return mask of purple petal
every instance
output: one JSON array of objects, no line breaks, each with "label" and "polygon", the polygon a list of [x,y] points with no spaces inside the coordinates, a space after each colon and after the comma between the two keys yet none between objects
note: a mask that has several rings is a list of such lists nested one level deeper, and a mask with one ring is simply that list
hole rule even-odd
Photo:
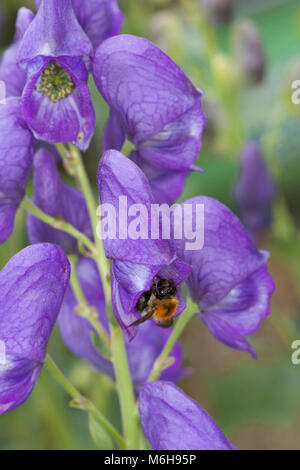
[{"label": "purple petal", "polygon": [[[94,330],[89,321],[81,317],[74,310],[77,304],[76,299],[70,286],[67,290],[58,319],[59,328],[63,339],[68,348],[76,355],[88,361],[99,371],[107,374],[113,377],[113,369],[111,363],[99,353],[93,344],[91,335]],[[84,293],[90,306],[95,307],[99,313],[99,320],[106,330],[108,330],[108,324],[105,312],[105,300],[101,282],[95,262],[86,258],[81,258],[77,264],[77,274],[81,284]]]},{"label": "purple petal", "polygon": [[[192,210],[193,217],[191,221],[192,225],[186,228],[187,232],[186,237],[182,240],[175,240],[177,256],[192,267],[192,272],[187,281],[193,300],[198,303],[201,309],[208,309],[226,297],[230,291],[265,264],[266,258],[266,253],[258,251],[238,218],[225,206],[216,200],[208,197],[197,197],[183,202],[181,206],[188,205]],[[191,229],[196,230],[196,210],[197,206],[201,208],[201,204],[204,208],[204,224],[199,216],[198,234],[203,232],[204,238],[204,245],[202,249],[186,249],[186,243],[192,240],[187,240],[187,235],[192,238]]]},{"label": "purple petal", "polygon": [[110,110],[109,118],[106,124],[103,132],[102,141],[102,151],[104,152],[108,150],[113,149],[120,151],[122,148],[125,141],[125,133],[118,119],[117,114]]},{"label": "purple petal", "polygon": [[92,51],[92,46],[87,36],[82,29],[77,20],[72,6],[71,0],[42,0],[41,4],[35,17],[25,34],[20,46],[19,59],[22,62],[28,62],[34,59],[38,56],[51,57],[67,56],[76,57],[88,56]]},{"label": "purple petal", "polygon": [[75,13],[80,24],[95,48],[97,47],[108,37],[120,34],[121,30],[121,26],[124,20],[124,16],[119,7],[117,0],[90,0],[83,5],[82,0],[73,0],[72,2]]},{"label": "purple petal", "polygon": [[201,110],[201,102],[199,98],[198,100],[191,108],[186,111],[175,120],[166,124],[162,130],[152,137],[144,141],[139,147],[139,152],[143,158],[155,166],[159,168],[171,171],[186,171],[193,168],[192,165],[201,150],[201,138],[205,123],[204,115]]},{"label": "purple petal", "polygon": [[226,437],[206,411],[202,409],[198,403],[188,397],[177,387],[173,383],[159,381],[148,383],[144,386],[139,397],[139,408],[143,430],[153,449],[156,450],[234,450],[235,448]]},{"label": "purple petal", "polygon": [[97,85],[107,102],[118,114],[123,126],[126,130],[129,138],[136,144],[142,143],[147,139],[154,136],[163,130],[165,126],[180,118],[200,100],[201,95],[175,63],[156,46],[145,39],[128,35],[121,35],[106,40],[97,50],[94,61],[94,76]]},{"label": "purple petal", "polygon": [[58,57],[56,61],[69,75],[72,79],[75,85],[74,89],[69,95],[54,102],[48,96],[44,96],[39,88],[39,80],[44,70],[50,62],[49,58],[37,61],[29,69],[31,74],[24,89],[23,98],[24,115],[27,122],[37,139],[44,140],[50,143],[65,142],[71,142],[78,146],[81,150],[87,150],[94,131],[95,120],[95,116],[87,84],[88,73],[82,60],[77,58]]},{"label": "purple petal", "polygon": [[7,360],[0,370],[0,408],[1,412],[13,409],[24,401],[31,393],[34,383],[38,377],[44,360],[47,344],[62,303],[65,291],[69,281],[70,269],[68,260],[60,248],[54,245],[46,244],[28,246],[13,257],[0,273],[0,339],[5,345]]},{"label": "purple petal", "polygon": [[220,341],[229,346],[239,350],[248,351],[255,360],[256,354],[254,350],[244,338],[253,333],[258,329],[262,319],[270,313],[270,298],[275,288],[272,278],[264,266],[255,272],[245,280],[232,289],[226,297],[208,310],[204,310],[200,316],[202,320],[208,327],[213,335]]},{"label": "purple petal", "polygon": [[[255,141],[251,141],[246,144],[242,152],[241,161],[241,173],[236,188],[236,198],[240,211],[242,220],[249,232],[254,235],[270,225],[272,220],[272,207],[275,197],[275,187],[262,156],[259,143]],[[255,186],[255,191],[252,190]]]},{"label": "purple petal", "polygon": [[118,125],[113,133],[111,121],[107,125],[103,138],[107,150],[107,135],[115,137],[108,140],[111,148],[120,149],[119,140],[114,135],[120,133],[119,129],[126,133],[128,139],[134,143],[138,151],[138,155],[131,155],[135,162],[143,169],[153,188],[155,199],[159,202],[173,203],[182,192],[184,182],[190,171],[196,170],[193,164],[201,150],[201,140],[205,122],[201,102],[202,92],[197,90],[177,65],[157,47],[145,39],[127,35],[107,39],[98,49],[94,59],[94,76],[97,86],[110,106]]},{"label": "purple petal", "polygon": [[[33,182],[35,190],[33,201],[38,207],[51,216],[57,216],[68,222],[80,231],[90,238],[92,238],[92,230],[85,200],[82,193],[64,183],[61,178],[57,169],[55,157],[51,153],[46,150],[40,149],[34,157],[34,178]],[[30,243],[49,242],[54,243],[60,246],[68,253],[77,253],[77,240],[65,233],[51,227],[30,214],[27,219],[27,229]]]},{"label": "purple petal", "polygon": [[38,362],[25,359],[21,359],[10,355],[6,355],[5,364],[0,364],[0,415],[6,412],[16,408],[26,401],[33,390],[36,381],[41,373],[42,365]]},{"label": "purple petal", "polygon": [[[152,266],[159,266],[170,263],[174,257],[170,250],[169,244],[164,240],[157,240],[151,239],[151,219],[151,205],[154,201],[152,193],[148,181],[142,172],[135,164],[125,157],[119,152],[112,150],[105,153],[100,161],[98,173],[98,185],[101,203],[104,204],[110,204],[110,207],[115,210],[119,236],[114,239],[106,238],[104,242],[107,257],[127,262]],[[127,209],[134,204],[139,204],[144,206],[145,213],[141,213],[141,227],[146,228],[146,234],[147,239],[136,239],[130,238],[130,223],[137,218],[130,215]],[[127,208],[119,212],[120,196],[126,199]],[[121,231],[128,231],[127,239],[125,234],[123,240]],[[127,221],[123,219],[122,212],[127,217]]]},{"label": "purple petal", "polygon": [[34,15],[32,11],[26,8],[19,8],[16,23],[16,31],[13,44],[5,51],[1,58],[0,71],[0,79],[6,84],[6,97],[15,96],[21,96],[24,87],[26,82],[26,73],[17,65],[19,48],[20,42],[23,36],[34,17]]},{"label": "purple petal", "polygon": [[160,204],[166,203],[171,205],[176,201],[183,191],[185,182],[190,172],[171,171],[163,170],[152,165],[146,160],[142,158],[140,152],[132,151],[128,157],[139,166],[148,179],[156,202]]},{"label": "purple petal", "polygon": [[14,220],[15,213],[25,193],[26,184],[30,174],[32,162],[32,152],[33,140],[32,135],[23,120],[20,99],[8,99],[5,104],[0,104],[0,133],[1,137],[0,144],[0,243],[2,243],[9,237],[13,230]]}]

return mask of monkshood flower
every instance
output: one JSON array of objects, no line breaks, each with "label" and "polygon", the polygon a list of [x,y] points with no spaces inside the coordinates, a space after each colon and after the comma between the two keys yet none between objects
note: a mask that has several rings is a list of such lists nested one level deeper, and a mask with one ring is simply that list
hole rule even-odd
[{"label": "monkshood flower", "polygon": [[[122,24],[124,20],[124,16],[119,7],[117,0],[89,0],[84,2],[81,0],[72,0],[72,5],[79,23],[89,38],[94,48],[97,48],[106,38],[120,34]],[[37,9],[39,8],[42,0],[36,0]]]},{"label": "monkshood flower", "polygon": [[263,318],[270,313],[270,298],[275,286],[271,276],[267,271],[266,259],[268,258],[268,252],[258,251],[244,227],[237,217],[225,206],[216,200],[208,197],[196,197],[181,204],[192,204],[192,212],[195,212],[198,204],[204,204],[204,247],[200,250],[185,250],[185,239],[174,241],[178,258],[191,265],[191,273],[187,280],[187,284],[192,299],[198,304],[201,311],[200,318],[218,340],[232,348],[247,351],[256,359],[256,353],[245,338],[257,330]]},{"label": "monkshood flower", "polygon": [[163,381],[149,382],[143,387],[139,396],[139,410],[141,419],[141,423],[146,437],[154,450],[234,450],[236,449],[205,410],[196,402],[183,393],[184,392],[172,383]]},{"label": "monkshood flower", "polygon": [[[104,373],[112,377],[114,376],[113,367],[110,361],[104,357],[93,342],[92,335],[96,333],[88,320],[79,315],[75,310],[77,303],[71,287],[69,286],[66,293],[58,319],[58,323],[63,340],[71,351],[78,356],[90,362],[99,372]],[[154,362],[161,352],[171,332],[156,327],[155,323],[150,321],[140,326],[138,333],[134,340],[126,345],[131,375],[137,393],[150,375]],[[95,262],[87,258],[80,258],[76,268],[78,277],[89,305],[97,309],[99,321],[109,335],[108,323],[105,311],[105,300],[102,285]],[[185,372],[181,369],[182,361],[182,355],[180,347],[176,342],[171,354],[175,362],[162,372],[162,379],[177,382]]]},{"label": "monkshood flower", "polygon": [[17,96],[21,96],[24,87],[26,82],[26,73],[17,65],[18,59],[19,47],[22,39],[27,29],[34,17],[34,15],[32,11],[26,8],[19,8],[16,23],[16,30],[13,43],[2,55],[0,66],[0,80],[5,83],[5,97]]},{"label": "monkshood flower", "polygon": [[87,83],[88,73],[85,60],[92,52],[92,44],[78,22],[70,0],[42,0],[40,8],[26,31],[19,47],[19,65],[26,69],[27,78],[22,97],[24,118],[36,138],[52,143],[63,142],[72,142],[82,150],[87,150],[94,130],[95,117]]},{"label": "monkshood flower", "polygon": [[[102,237],[107,258],[113,260],[111,267],[111,282],[113,310],[127,337],[132,339],[138,330],[136,326],[127,327],[140,318],[140,314],[136,310],[137,302],[143,292],[149,291],[154,279],[157,275],[167,279],[172,279],[177,287],[181,284],[190,272],[190,267],[176,259],[175,251],[170,245],[169,240],[164,240],[160,233],[154,240],[151,236],[151,230],[148,222],[151,218],[151,207],[155,201],[148,180],[136,164],[116,150],[106,151],[100,161],[98,175],[98,185],[101,203],[101,217],[106,216],[107,220],[102,220]],[[114,223],[109,217],[115,213],[119,233],[114,237],[108,236],[106,224]],[[177,316],[184,310],[185,306],[183,298],[178,288],[179,304],[176,311]]]},{"label": "monkshood flower", "polygon": [[24,196],[27,182],[31,171],[33,150],[33,138],[32,134],[26,125],[22,117],[22,106],[19,98],[8,98],[6,102],[0,104],[0,244],[7,240],[13,230],[16,211]]},{"label": "monkshood flower", "polygon": [[200,170],[194,164],[201,148],[201,138],[204,125],[204,116],[201,109],[202,92],[196,89],[179,67],[161,50],[146,39],[129,35],[121,35],[106,40],[98,47],[93,62],[93,71],[96,85],[111,108],[110,116],[103,134],[103,150],[113,149],[121,150],[126,137],[136,147],[130,156],[141,168],[150,182],[156,201],[172,203],[181,194],[186,177],[193,170]]},{"label": "monkshood flower", "polygon": [[[57,169],[56,156],[49,151],[41,148],[34,156],[34,172],[33,183],[35,190],[33,200],[36,206],[48,214],[54,217],[59,217],[70,224],[91,239],[92,237],[92,230],[85,200],[81,192],[74,188],[64,183]],[[29,214],[27,220],[27,230],[30,243],[49,242],[54,243],[62,247],[66,253],[78,253],[77,240],[69,235],[44,223],[31,214]]]},{"label": "monkshood flower", "polygon": [[69,281],[70,268],[69,263],[65,255],[59,247],[49,244],[40,244],[27,247],[13,257],[7,264],[0,273],[0,340],[5,346],[5,356],[0,365],[0,414],[11,410],[19,406],[29,397],[40,374],[45,357],[47,344],[60,309],[64,294]]},{"label": "monkshood flower", "polygon": [[256,141],[250,141],[244,147],[241,154],[241,169],[239,178],[236,185],[235,195],[241,218],[249,232],[254,238],[271,225],[272,221],[272,207],[276,194],[275,185],[268,171],[268,169],[263,159],[259,143]]}]

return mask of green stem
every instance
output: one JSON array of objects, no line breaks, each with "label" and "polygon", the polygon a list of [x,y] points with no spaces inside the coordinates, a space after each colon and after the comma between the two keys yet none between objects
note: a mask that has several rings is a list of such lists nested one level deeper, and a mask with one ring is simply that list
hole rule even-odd
[{"label": "green stem", "polygon": [[87,301],[78,278],[76,269],[77,261],[77,257],[73,255],[69,255],[69,259],[71,266],[71,274],[70,281],[72,288],[74,294],[77,300],[78,304],[76,311],[79,315],[87,319],[91,324],[99,336],[103,341],[108,351],[110,351],[111,347],[110,340],[109,336],[101,324],[98,320],[98,316],[97,309],[89,305]]},{"label": "green stem", "polygon": [[81,394],[65,376],[48,353],[45,360],[46,365],[52,374],[56,379],[73,399],[76,400],[77,407],[86,411],[92,414],[93,416],[103,427],[115,440],[121,448],[124,448],[125,443],[122,437],[116,429],[107,419],[96,407],[93,403]]},{"label": "green stem", "polygon": [[103,243],[97,232],[97,218],[96,220],[97,207],[89,179],[86,172],[82,159],[80,151],[74,146],[70,144],[70,150],[72,157],[72,163],[74,167],[76,177],[80,185],[85,198],[90,218],[93,231],[95,244],[97,248],[98,255],[96,260],[101,277],[106,301],[107,305],[109,303],[111,294],[110,291],[109,279],[110,275],[110,266],[108,261],[106,258]]},{"label": "green stem", "polygon": [[73,226],[65,221],[51,216],[40,209],[26,196],[25,197],[20,205],[28,212],[32,214],[37,218],[47,224],[56,229],[61,230],[67,233],[73,237],[85,246],[90,250],[91,254],[95,254],[95,247],[91,240]]},{"label": "green stem", "polygon": [[166,362],[176,342],[179,338],[181,334],[185,327],[196,311],[199,311],[199,307],[195,304],[191,303],[186,309],[179,317],[171,334],[161,353],[158,357],[155,362],[152,370],[149,376],[148,381],[153,381],[158,380],[161,372],[165,367]]},{"label": "green stem", "polygon": [[118,323],[110,324],[112,352],[113,361],[121,410],[124,436],[125,436],[126,446],[127,450],[138,450],[138,418],[130,372],[127,359],[127,355],[124,343],[122,330]]}]

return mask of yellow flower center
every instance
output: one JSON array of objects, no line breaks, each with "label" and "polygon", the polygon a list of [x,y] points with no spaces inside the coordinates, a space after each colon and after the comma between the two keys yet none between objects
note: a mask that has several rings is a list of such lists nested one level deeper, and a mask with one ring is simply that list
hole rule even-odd
[{"label": "yellow flower center", "polygon": [[49,62],[49,63],[42,73],[39,85],[39,92],[51,99],[52,102],[57,102],[61,99],[65,98],[70,95],[76,86],[74,82],[70,76],[58,63],[54,62]]}]

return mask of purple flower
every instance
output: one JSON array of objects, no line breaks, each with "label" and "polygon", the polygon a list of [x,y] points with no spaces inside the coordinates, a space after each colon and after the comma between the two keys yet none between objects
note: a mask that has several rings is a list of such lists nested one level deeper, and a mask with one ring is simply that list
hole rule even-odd
[{"label": "purple flower", "polygon": [[[37,206],[49,215],[59,217],[68,222],[80,231],[90,238],[92,238],[92,230],[85,200],[81,192],[63,182],[57,169],[56,158],[53,154],[46,150],[40,149],[36,154],[34,158],[34,175],[33,182],[35,190],[33,201]],[[27,220],[27,229],[30,243],[47,242],[55,243],[62,247],[65,252],[70,253],[78,253],[77,240],[62,231],[53,228],[38,219],[29,213]]]},{"label": "purple flower", "polygon": [[33,147],[33,138],[22,117],[22,108],[19,98],[8,98],[5,104],[0,104],[0,208],[0,244],[6,241],[13,231],[15,214],[18,207],[24,196],[27,182],[31,171]]},{"label": "purple flower", "polygon": [[199,169],[194,164],[201,147],[201,137],[204,126],[204,118],[201,108],[202,91],[197,90],[177,65],[157,47],[145,39],[128,35],[121,35],[107,40],[97,49],[93,62],[93,69],[95,81],[100,91],[111,108],[111,113],[103,135],[103,150],[112,149],[121,150],[125,137],[135,145],[136,151],[130,155],[145,173],[150,182],[157,201],[172,203],[181,193],[186,176],[193,170]]},{"label": "purple flower", "polygon": [[[72,5],[79,23],[89,38],[95,49],[108,37],[120,34],[121,30],[121,26],[124,20],[124,16],[119,7],[117,0],[89,0],[84,2],[81,0],[72,0]],[[39,9],[41,3],[41,0],[36,0],[36,4]]]},{"label": "purple flower", "polygon": [[255,236],[271,225],[272,219],[272,207],[276,193],[275,187],[262,156],[259,143],[255,141],[249,141],[242,150],[241,161],[241,170],[239,179],[236,186],[236,199],[240,212],[242,221],[251,235]]},{"label": "purple flower", "polygon": [[154,450],[234,450],[236,449],[223,433],[206,411],[201,408],[199,404],[184,394],[178,387],[171,383],[162,381],[146,383],[143,388],[139,396],[139,408],[142,426],[145,434],[151,445]]},{"label": "purple flower", "polygon": [[[92,333],[96,334],[90,323],[74,311],[77,304],[71,286],[67,290],[58,319],[58,323],[63,340],[71,351],[78,356],[90,362],[99,372],[114,376],[113,369],[111,362],[102,355],[97,349],[92,340]],[[137,392],[147,379],[153,366],[154,362],[162,350],[168,337],[170,332],[156,327],[154,323],[150,321],[141,326],[137,335],[134,340],[126,345],[131,375]],[[98,312],[98,320],[109,335],[108,323],[105,311],[105,300],[102,286],[98,271],[94,261],[86,258],[81,258],[77,265],[77,274],[89,305],[95,307]],[[178,381],[185,372],[181,369],[182,357],[180,346],[176,343],[170,356],[174,357],[174,363],[162,372],[162,377],[167,380]]]},{"label": "purple flower", "polygon": [[77,20],[70,0],[42,0],[41,5],[38,12],[25,33],[19,48],[19,64],[26,68],[27,80],[22,96],[24,117],[36,138],[52,143],[63,142],[72,142],[82,150],[87,150],[94,130],[95,117],[87,83],[88,73],[84,59],[92,53],[92,46],[89,39],[82,29]]},{"label": "purple flower", "polygon": [[[107,223],[102,220],[102,235],[106,256],[113,261],[111,267],[111,283],[113,311],[128,337],[133,339],[138,329],[134,326],[128,327],[141,316],[136,309],[137,302],[142,294],[150,289],[154,278],[158,275],[164,278],[172,279],[178,287],[189,274],[190,268],[185,263],[177,260],[168,240],[163,239],[160,233],[156,239],[151,238],[151,228],[149,222],[151,218],[151,209],[154,199],[149,183],[142,171],[133,162],[117,151],[112,150],[106,152],[100,161],[98,173],[98,185],[102,209],[102,216],[106,217],[105,212],[115,214],[118,233],[113,237],[104,230]],[[179,290],[179,304],[176,311],[177,315],[181,313],[186,306]]]},{"label": "purple flower", "polygon": [[24,34],[34,17],[34,15],[32,11],[26,8],[19,8],[16,23],[16,31],[13,43],[3,54],[0,65],[0,80],[4,82],[6,87],[5,92],[6,97],[17,96],[21,96],[26,82],[26,74],[17,64],[19,47]]},{"label": "purple flower", "polygon": [[70,270],[68,260],[60,248],[54,245],[46,244],[40,244],[27,247],[13,257],[0,273],[0,340],[5,347],[5,355],[0,367],[0,414],[18,407],[29,397],[40,374],[45,357],[47,344],[59,311],[69,279]]},{"label": "purple flower", "polygon": [[247,351],[255,358],[256,354],[245,338],[257,330],[263,318],[269,314],[270,308],[270,297],[274,289],[274,285],[271,275],[267,272],[266,261],[268,253],[258,251],[240,221],[229,209],[219,202],[209,197],[197,197],[190,200],[184,201],[181,206],[188,204],[192,205],[193,223],[191,230],[195,230],[195,216],[197,205],[204,205],[204,247],[200,250],[187,250],[185,244],[191,235],[190,233],[185,233],[185,239],[174,241],[178,258],[189,264],[192,268],[191,273],[187,280],[187,284],[192,298],[199,306],[201,310],[200,317],[217,339],[227,345],[236,349]]}]

